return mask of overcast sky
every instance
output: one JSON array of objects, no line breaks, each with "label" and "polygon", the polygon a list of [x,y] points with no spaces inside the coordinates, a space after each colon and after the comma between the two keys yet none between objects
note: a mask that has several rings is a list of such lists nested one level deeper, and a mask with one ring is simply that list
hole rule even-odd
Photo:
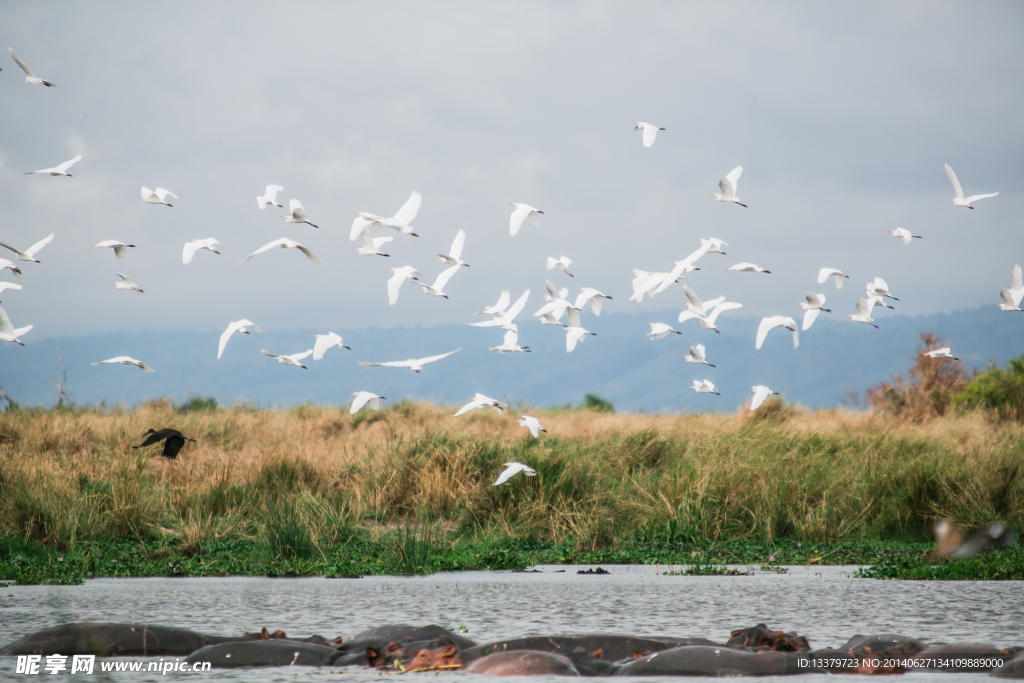
[{"label": "overcast sky", "polygon": [[[711,235],[728,242],[728,256],[707,255],[686,281],[702,296],[741,301],[744,315],[795,314],[806,289],[825,292],[841,317],[851,313],[867,279],[882,275],[902,302],[899,313],[914,315],[996,304],[1013,265],[1023,261],[1024,4],[1008,2],[751,3],[521,2],[501,3],[5,3],[0,9],[0,34],[39,75],[61,87],[29,86],[6,54],[0,60],[0,241],[23,248],[54,231],[39,264],[24,264],[26,289],[0,296],[15,325],[35,324],[25,341],[102,331],[219,330],[243,316],[268,329],[345,329],[464,322],[505,289],[534,291],[526,312],[540,308],[545,278],[572,288],[591,285],[615,297],[605,310],[644,310],[628,300],[632,268],[665,272]],[[414,189],[424,194],[415,238],[390,231],[389,258],[356,256],[347,237],[355,211],[392,215]],[[407,283],[396,307],[386,305],[387,266],[413,265],[431,279],[445,267],[433,260],[461,228],[467,232],[464,268],[447,287],[451,300],[429,298]],[[259,211],[253,198],[269,183],[285,186],[280,199],[299,198],[318,229],[284,223],[278,209]],[[245,254],[282,235],[302,242],[328,263],[320,270],[295,251],[276,250],[238,266]],[[526,202],[545,211],[541,226],[508,236],[509,202]],[[954,167],[967,194],[999,191],[972,211],[953,207],[944,162]],[[738,193],[749,208],[714,202],[718,179],[739,164],[745,167]],[[200,252],[188,267],[180,262],[184,242],[213,235],[227,246],[222,256]],[[683,297],[679,284],[642,306],[669,322]],[[136,199],[142,186],[168,188],[179,196],[172,209]],[[841,292],[814,280],[823,265],[843,269],[854,277]],[[84,157],[67,179],[21,173],[61,163],[79,153]],[[647,150],[631,125],[639,119],[667,128]],[[93,243],[114,238],[137,245],[123,262]],[[575,279],[544,270],[547,255],[573,258]],[[740,260],[767,266],[772,275],[719,273]],[[114,290],[117,270],[134,278],[146,294]],[[900,225],[925,238],[906,247],[886,232]],[[588,314],[584,326],[598,330],[601,322]]]}]

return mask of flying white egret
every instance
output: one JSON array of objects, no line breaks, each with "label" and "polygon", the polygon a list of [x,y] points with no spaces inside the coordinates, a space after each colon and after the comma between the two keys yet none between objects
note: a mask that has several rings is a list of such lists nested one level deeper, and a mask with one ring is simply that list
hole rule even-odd
[{"label": "flying white egret", "polygon": [[771,274],[771,271],[752,263],[742,262],[720,272],[751,272]]},{"label": "flying white egret", "polygon": [[710,310],[708,314],[703,316],[696,313],[691,310],[682,310],[677,318],[677,322],[684,322],[690,319],[698,319],[703,328],[713,331],[717,334],[721,334],[716,325],[717,317],[722,313],[731,310],[742,308],[743,304],[736,302],[728,302],[724,301],[724,296],[719,298],[705,303],[704,308]]},{"label": "flying white egret", "polygon": [[261,348],[261,353],[266,356],[274,358],[280,363],[295,366],[304,369],[309,369],[305,366],[299,362],[313,353],[313,349],[308,349],[304,352],[288,355],[282,355],[274,354]]},{"label": "flying white egret", "polygon": [[13,262],[7,259],[0,258],[0,270],[7,268],[11,269],[12,273],[16,280],[22,283],[25,282],[23,274],[20,268]]},{"label": "flying white egret", "polygon": [[535,470],[524,464],[512,461],[504,464],[505,468],[492,485],[497,486],[507,481],[513,476],[521,472],[530,477],[537,475]]},{"label": "flying white egret", "polygon": [[544,212],[526,204],[522,203],[510,203],[509,205],[516,207],[510,216],[510,235],[515,237],[524,221],[528,216],[534,227],[539,227],[539,218]]},{"label": "flying white egret", "polygon": [[349,394],[355,397],[352,403],[349,413],[355,415],[363,406],[367,405],[374,410],[379,410],[381,400],[385,400],[385,397],[376,395],[371,392],[363,391],[359,391]]},{"label": "flying white egret", "polygon": [[122,281],[120,282],[111,282],[115,287],[116,289],[130,291],[136,291],[142,295],[143,290],[136,285],[130,277],[122,273],[118,272],[118,274]]},{"label": "flying white egret", "polygon": [[[1010,287],[1001,289],[1000,294],[1004,302],[998,305],[1003,311],[1020,311],[1020,304],[1024,296],[1024,280],[1022,280],[1022,270],[1020,264],[1014,266],[1011,272]],[[4,267],[1,262],[0,267]]]},{"label": "flying white egret", "polygon": [[464,266],[468,267],[470,265],[461,260],[461,256],[463,249],[465,238],[465,231],[460,229],[457,233],[448,254],[438,252],[438,260],[449,265]]},{"label": "flying white egret", "polygon": [[999,194],[998,192],[987,194],[975,195],[965,198],[960,184],[952,168],[946,163],[945,170],[948,177],[953,186],[956,195],[952,202],[956,207],[962,207],[970,209],[975,209],[970,204],[977,200],[993,197]]},{"label": "flying white egret", "polygon": [[770,330],[776,327],[782,327],[791,331],[793,335],[793,347],[798,349],[799,343],[799,330],[795,320],[788,316],[775,315],[762,318],[758,327],[756,336],[755,349],[760,349],[766,337]]},{"label": "flying white egret", "polygon": [[482,311],[476,312],[472,315],[488,314],[494,316],[499,316],[503,314],[509,305],[510,299],[510,295],[507,290],[503,290],[501,293],[497,302],[494,306],[485,306]]},{"label": "flying white egret", "polygon": [[313,359],[317,361],[322,359],[328,349],[336,347],[351,350],[351,348],[343,344],[343,338],[335,333],[329,331],[327,334],[313,334],[316,339],[313,351]]},{"label": "flying white egret", "polygon": [[472,410],[490,407],[494,408],[496,412],[500,415],[503,409],[509,408],[507,404],[497,400],[488,397],[480,393],[476,393],[469,403],[460,408],[452,417],[458,417]]},{"label": "flying white egret", "polygon": [[546,313],[536,319],[544,325],[552,325],[565,326],[560,322],[561,316],[565,313],[562,309],[557,317],[551,313]]},{"label": "flying white egret", "polygon": [[418,373],[422,370],[424,365],[437,361],[452,355],[462,350],[461,347],[453,351],[438,355],[416,359],[409,359],[401,361],[395,361],[376,363],[359,361],[360,365],[368,367],[374,367],[378,366],[408,368],[414,372]]},{"label": "flying white egret", "polygon": [[889,287],[886,282],[886,281],[881,278],[876,276],[873,281],[867,285],[868,288],[874,295],[892,299],[898,301],[900,300],[889,293]]},{"label": "flying white egret", "polygon": [[562,256],[557,260],[552,257],[547,257],[546,264],[547,271],[555,270],[559,270],[565,273],[571,277],[575,276],[568,272],[567,268],[573,264],[572,260],[565,256]]},{"label": "flying white egret", "polygon": [[1001,310],[1006,311],[1020,311],[1024,310],[1020,308],[1020,301],[1010,289],[1002,288],[1000,291],[1000,295],[1004,303],[998,304]]},{"label": "flying white egret", "polygon": [[723,251],[722,252],[721,247],[728,246],[725,242],[717,238],[712,237],[706,240],[701,238],[702,247],[706,253],[718,253],[724,255],[727,253]]},{"label": "flying white egret", "polygon": [[496,351],[499,353],[522,352],[531,352],[530,346],[518,346],[518,329],[508,329],[505,333],[503,343],[498,346],[489,348],[490,351]]},{"label": "flying white egret", "polygon": [[901,239],[905,245],[909,245],[914,238],[921,239],[922,236],[912,235],[910,231],[904,228],[898,228],[887,231],[896,238]]},{"label": "flying white egret", "polygon": [[378,255],[388,257],[391,255],[380,252],[380,247],[384,244],[393,240],[394,238],[390,236],[385,237],[381,236],[377,237],[373,237],[368,225],[359,233],[363,243],[363,247],[353,248],[360,256],[369,255]]},{"label": "flying white egret", "polygon": [[453,275],[460,269],[460,265],[453,265],[439,273],[432,285],[420,284],[420,289],[425,293],[436,297],[449,298],[447,294],[442,291]]},{"label": "flying white egret", "polygon": [[410,196],[395,215],[389,218],[380,217],[376,217],[376,222],[383,226],[398,230],[399,232],[413,236],[418,236],[411,224],[417,215],[422,203],[422,195],[417,191],[413,191]]},{"label": "flying white egret", "polygon": [[315,266],[322,267],[327,266],[320,258],[316,256],[308,249],[299,243],[288,238],[284,237],[267,244],[253,252],[242,260],[239,264],[244,263],[255,256],[266,252],[276,247],[284,249],[297,249],[303,253]]},{"label": "flying white egret", "polygon": [[754,392],[754,396],[751,402],[751,412],[755,411],[770,395],[779,395],[779,392],[772,391],[769,387],[761,385],[750,387],[750,389]]},{"label": "flying white egret", "polygon": [[286,223],[303,223],[308,224],[317,229],[319,226],[309,221],[303,205],[298,199],[293,198],[289,200],[289,207],[290,215],[279,216],[284,218]]},{"label": "flying white egret", "polygon": [[185,244],[183,248],[182,257],[183,264],[189,264],[197,251],[202,250],[208,250],[215,254],[221,254],[215,247],[218,246],[223,247],[223,244],[213,237],[204,239],[195,239],[191,242]]},{"label": "flying white egret", "polygon": [[8,315],[4,309],[0,307],[0,341],[16,343],[24,347],[24,343],[20,341],[19,337],[30,331],[34,325],[30,325],[20,328],[15,329]]},{"label": "flying white egret", "polygon": [[707,252],[706,245],[702,246],[682,260],[673,262],[674,268],[669,272],[649,272],[638,270],[632,270],[635,276],[632,284],[634,293],[630,300],[641,302],[645,293],[652,298],[683,278],[682,273],[700,270],[693,264]]},{"label": "flying white egret", "polygon": [[277,185],[267,185],[264,194],[260,196],[256,196],[257,205],[260,210],[264,210],[269,206],[274,206],[279,208],[283,208],[283,205],[277,203],[277,194],[285,189],[281,186]]},{"label": "flying white egret", "polygon": [[830,275],[834,278],[835,284],[837,289],[841,289],[843,285],[843,279],[849,279],[850,276],[846,275],[840,270],[829,268],[822,268],[819,273],[817,281],[818,284],[823,284]]},{"label": "flying white egret", "polygon": [[719,184],[721,192],[718,194],[710,194],[719,202],[731,202],[747,208],[746,204],[741,203],[736,195],[738,182],[743,170],[742,166],[738,166],[721,179],[720,178]]},{"label": "flying white egret", "polygon": [[0,246],[8,249],[16,254],[17,260],[21,261],[41,263],[34,256],[53,239],[55,233],[51,233],[50,235],[32,245],[23,252],[8,245],[0,242]]},{"label": "flying white egret", "polygon": [[645,122],[634,122],[635,127],[633,132],[643,131],[643,146],[647,148],[651,147],[655,140],[658,131],[666,129]]},{"label": "flying white egret", "polygon": [[931,351],[925,352],[925,355],[933,359],[945,358],[957,361],[961,361],[963,359],[952,356],[951,349],[950,347],[943,347]]},{"label": "flying white egret", "polygon": [[691,387],[696,393],[708,393],[721,396],[720,395],[715,386],[710,380],[693,380],[693,383]]},{"label": "flying white egret", "polygon": [[154,372],[155,370],[151,367],[136,359],[126,356],[120,356],[109,359],[89,364],[93,366],[98,366],[102,364],[114,364],[133,365],[140,368],[143,372]]},{"label": "flying white egret", "polygon": [[808,330],[821,312],[831,312],[831,309],[823,308],[826,298],[824,294],[819,294],[809,291],[806,294],[806,303],[802,302],[798,303],[798,306],[805,310],[802,326],[803,331]]},{"label": "flying white egret", "polygon": [[77,155],[76,157],[68,161],[62,163],[57,166],[36,171],[28,172],[24,172],[24,174],[47,174],[51,176],[63,176],[72,177],[68,170],[82,159],[82,155]]},{"label": "flying white egret", "polygon": [[262,329],[247,319],[242,319],[230,323],[220,337],[219,342],[217,358],[220,359],[231,336],[235,333],[248,334],[252,331],[262,333]]},{"label": "flying white egret", "polygon": [[871,302],[866,298],[858,299],[856,304],[857,314],[849,314],[849,317],[855,322],[864,323],[869,324],[877,329],[881,329],[876,325],[874,325],[874,320],[870,317],[870,313],[873,306]]},{"label": "flying white egret", "polygon": [[580,323],[579,309],[570,307],[566,309],[568,316],[568,325],[563,326],[566,332],[566,343],[567,353],[571,353],[574,349],[577,343],[582,343],[587,335],[593,336],[597,336],[596,333],[590,332],[582,327]]},{"label": "flying white egret", "polygon": [[388,268],[393,274],[387,283],[387,288],[389,304],[394,306],[397,302],[401,285],[408,279],[417,280],[424,276],[411,266],[406,266],[399,268]]},{"label": "flying white egret", "polygon": [[704,364],[714,368],[716,366],[707,362],[706,360],[705,349],[704,345],[700,344],[695,345],[690,347],[690,351],[689,355],[683,356],[688,363],[700,364]]},{"label": "flying white egret", "polygon": [[517,425],[527,428],[534,438],[538,438],[539,432],[543,432],[547,433],[547,430],[542,428],[542,427],[537,419],[531,416],[523,415]]},{"label": "flying white egret", "polygon": [[[688,285],[684,285],[683,290],[688,300],[684,305],[688,311],[694,314],[698,317],[706,317],[714,306],[721,304],[725,299],[724,295],[713,301],[710,301],[705,304]],[[682,318],[678,321],[682,322]]]},{"label": "flying white egret", "polygon": [[647,334],[651,339],[652,341],[662,339],[673,333],[681,335],[682,332],[674,330],[670,325],[663,323],[647,323],[651,330]]},{"label": "flying white egret", "polygon": [[22,285],[14,283],[8,282],[0,282],[0,293],[8,289],[19,290],[23,289]]},{"label": "flying white egret", "polygon": [[166,201],[168,195],[178,200],[178,196],[166,189],[158,187],[153,191],[143,185],[139,197],[144,203],[159,204],[170,207],[174,206]]},{"label": "flying white egret", "polygon": [[132,244],[128,244],[115,240],[103,240],[94,245],[94,248],[102,247],[105,248],[113,248],[117,260],[123,260],[127,254],[127,248],[133,248],[136,246]]},{"label": "flying white egret", "polygon": [[536,317],[551,314],[556,320],[561,318],[566,308],[571,307],[572,303],[567,299],[568,295],[568,288],[563,288],[559,291],[551,282],[546,280],[545,285],[549,293],[543,297],[549,302],[532,315]]},{"label": "flying white egret", "polygon": [[25,80],[27,84],[40,84],[49,87],[58,87],[55,83],[38,78],[27,65],[12,48],[9,47],[9,53],[12,58],[25,73],[26,77]]},{"label": "flying white egret", "polygon": [[578,293],[574,307],[582,309],[589,300],[592,311],[596,317],[600,315],[604,299],[611,300],[613,297],[604,294],[598,290],[591,288],[579,288],[580,295]]},{"label": "flying white egret", "polygon": [[380,223],[381,217],[365,212],[360,212],[355,214],[356,216],[350,229],[350,241],[356,240],[359,236],[365,232],[368,234],[368,228],[374,227],[378,235],[383,234]]},{"label": "flying white egret", "polygon": [[499,316],[486,321],[470,324],[471,326],[484,327],[488,327],[499,326],[508,329],[514,324],[513,321],[521,312],[525,306],[531,290],[527,289],[515,303]]},{"label": "flying white egret", "polygon": [[886,303],[884,298],[876,292],[871,283],[868,283],[865,289],[865,297],[869,304],[869,308],[877,306],[884,307],[894,310],[896,309],[894,307]]}]

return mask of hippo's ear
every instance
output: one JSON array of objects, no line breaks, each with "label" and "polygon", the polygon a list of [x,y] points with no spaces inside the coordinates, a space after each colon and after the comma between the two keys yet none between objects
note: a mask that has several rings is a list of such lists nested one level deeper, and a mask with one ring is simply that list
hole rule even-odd
[{"label": "hippo's ear", "polygon": [[377,663],[381,656],[379,652],[375,649],[371,647],[367,647],[366,650],[367,661],[369,666],[374,667]]},{"label": "hippo's ear", "polygon": [[446,658],[454,656],[458,652],[458,648],[454,645],[450,645],[443,650],[442,656]]},{"label": "hippo's ear", "polygon": [[339,636],[334,639],[329,642],[331,642],[339,645],[344,643],[343,642],[343,637]]},{"label": "hippo's ear", "polygon": [[603,648],[599,648],[588,654],[593,657],[598,658],[598,659],[603,658]]},{"label": "hippo's ear", "polygon": [[261,630],[259,638],[261,640],[269,640],[271,637],[269,630],[265,626]]},{"label": "hippo's ear", "polygon": [[387,646],[387,652],[390,654],[403,649],[401,645],[394,641],[391,641]]},{"label": "hippo's ear", "polygon": [[645,656],[642,652],[638,651],[634,651],[633,655],[634,659],[641,659]]},{"label": "hippo's ear", "polygon": [[284,631],[278,628],[271,636],[272,638],[279,639],[288,639]]},{"label": "hippo's ear", "polygon": [[734,630],[730,633],[731,637],[736,637],[738,636],[742,633],[744,629],[738,629]]}]

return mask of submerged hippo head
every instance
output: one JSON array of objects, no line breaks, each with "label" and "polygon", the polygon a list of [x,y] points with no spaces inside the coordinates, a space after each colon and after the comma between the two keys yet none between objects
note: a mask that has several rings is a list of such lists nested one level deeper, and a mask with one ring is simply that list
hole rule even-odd
[{"label": "submerged hippo head", "polygon": [[767,628],[765,624],[759,622],[756,626],[732,631],[728,646],[741,646],[753,648],[761,648],[776,651],[793,652],[806,650],[810,649],[807,639],[794,633],[786,633],[782,630],[774,631]]},{"label": "submerged hippo head", "polygon": [[390,665],[395,660],[401,658],[405,655],[405,648],[396,641],[392,641],[382,648],[366,647],[366,662],[367,666],[377,668]]},{"label": "submerged hippo head", "polygon": [[406,671],[417,671],[439,669],[451,669],[461,667],[462,663],[460,654],[456,645],[449,645],[442,648],[432,650],[424,648],[419,650],[407,663],[402,663],[401,667]]}]

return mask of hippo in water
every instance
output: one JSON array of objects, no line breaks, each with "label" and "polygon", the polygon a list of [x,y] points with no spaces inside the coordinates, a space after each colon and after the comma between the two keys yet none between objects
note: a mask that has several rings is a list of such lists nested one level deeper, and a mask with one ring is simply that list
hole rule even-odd
[{"label": "hippo in water", "polygon": [[579,676],[579,673],[571,660],[563,655],[547,652],[527,650],[517,650],[493,653],[480,658],[463,667],[463,672],[494,676],[539,675]]},{"label": "hippo in water", "polygon": [[496,641],[464,650],[462,654],[464,663],[494,652],[522,650],[533,650],[568,655],[578,649],[587,653],[602,652],[601,659],[614,661],[630,657],[640,657],[651,653],[686,645],[718,645],[712,641],[701,638],[645,638],[616,635],[569,635],[567,636],[537,636],[501,641]]},{"label": "hippo in water", "polygon": [[652,654],[623,664],[614,672],[614,676],[759,676],[799,674],[824,671],[808,660],[807,654],[773,651],[750,652],[721,646],[685,646]]},{"label": "hippo in water", "polygon": [[[1013,653],[1007,648],[1000,649],[988,644],[967,642],[930,646],[909,658],[908,669],[953,672],[972,672],[989,671],[995,668],[994,663],[1001,659],[1005,662],[1013,658]],[[971,662],[983,665],[981,666],[969,666]],[[934,666],[934,664],[943,664],[947,666]]]},{"label": "hippo in water", "polygon": [[453,643],[446,646],[419,649],[415,654],[407,655],[402,662],[398,663],[397,668],[407,672],[416,671],[450,669],[460,668],[463,664],[458,648]]},{"label": "hippo in water", "polygon": [[1010,679],[1016,679],[1020,680],[1024,679],[1024,654],[1019,653],[1015,658],[1005,662],[1001,666],[997,667],[990,672],[990,676],[997,678]]},{"label": "hippo in water", "polygon": [[793,633],[786,633],[781,630],[773,631],[766,627],[762,622],[752,627],[731,631],[731,638],[725,645],[732,647],[746,647],[754,649],[765,649],[774,651],[793,652],[811,650],[806,638]]},{"label": "hippo in water", "polygon": [[476,646],[475,642],[467,638],[436,625],[417,627],[401,624],[397,625],[388,625],[365,631],[354,636],[347,645],[356,650],[368,646],[385,645],[393,641],[401,643],[403,641],[407,642],[428,641],[443,636],[448,637],[461,651]]},{"label": "hippo in water", "polygon": [[911,637],[897,634],[882,634],[866,636],[857,634],[852,637],[838,649],[844,651],[860,650],[872,654],[902,654],[913,655],[927,648],[926,644]]},{"label": "hippo in water", "polygon": [[[396,661],[403,662],[411,661],[421,650],[435,651],[444,649],[450,646],[458,650],[449,636],[441,636],[429,641],[400,642],[392,641],[383,646],[379,645],[365,647],[362,652],[353,652],[345,650],[346,654],[342,654],[336,658],[333,664],[337,666],[366,666],[374,668],[389,667]],[[338,652],[342,652],[345,648],[339,648]]]},{"label": "hippo in water", "polygon": [[338,655],[337,648],[329,646],[286,639],[266,639],[210,645],[197,650],[189,655],[186,661],[191,664],[199,662],[210,662],[213,668],[292,666],[327,666],[332,664]]},{"label": "hippo in water", "polygon": [[212,636],[185,629],[153,625],[110,623],[71,623],[41,630],[20,639],[0,649],[0,655],[46,654],[113,656],[184,656],[206,646],[219,643],[252,640],[258,636],[228,637]]}]

